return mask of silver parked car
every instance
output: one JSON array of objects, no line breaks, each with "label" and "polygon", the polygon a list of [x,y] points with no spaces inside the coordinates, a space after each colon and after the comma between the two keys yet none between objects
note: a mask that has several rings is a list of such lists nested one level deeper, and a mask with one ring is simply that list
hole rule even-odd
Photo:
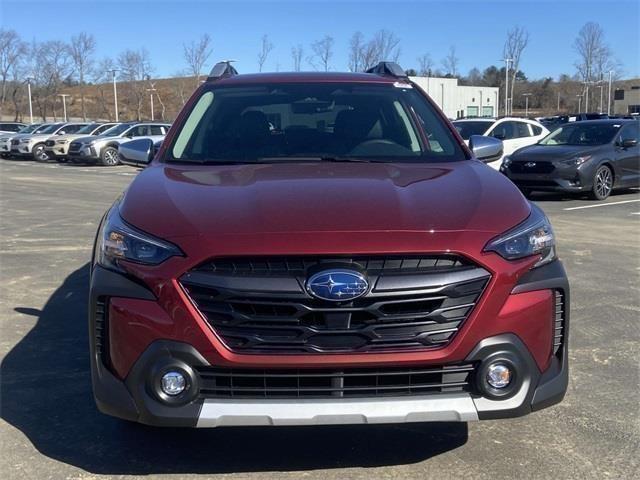
[{"label": "silver parked car", "polygon": [[98,136],[89,136],[77,139],[71,142],[67,156],[71,161],[80,162],[99,163],[106,166],[113,166],[120,163],[118,152],[118,146],[123,143],[135,138],[149,138],[155,140],[162,139],[169,129],[170,124],[159,123],[130,122],[121,124],[112,128]]}]

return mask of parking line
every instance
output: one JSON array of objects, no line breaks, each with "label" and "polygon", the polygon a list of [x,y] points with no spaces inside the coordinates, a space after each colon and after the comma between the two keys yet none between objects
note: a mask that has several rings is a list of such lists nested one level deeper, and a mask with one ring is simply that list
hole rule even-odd
[{"label": "parking line", "polygon": [[576,207],[564,208],[563,210],[567,211],[583,209],[602,207],[616,205],[624,204],[629,203],[640,202],[640,199],[636,199],[634,200],[630,200],[615,202],[606,203],[593,205],[581,206]]}]

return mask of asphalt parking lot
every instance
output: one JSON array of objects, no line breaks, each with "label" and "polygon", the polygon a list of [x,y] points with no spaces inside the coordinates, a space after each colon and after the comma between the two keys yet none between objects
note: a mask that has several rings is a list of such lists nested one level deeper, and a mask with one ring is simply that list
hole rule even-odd
[{"label": "asphalt parking lot", "polygon": [[144,475],[155,478],[206,478],[222,474],[235,478],[488,478],[582,478],[638,478],[640,447],[640,190],[619,193],[600,203],[551,195],[533,197],[552,220],[572,286],[570,349],[571,371],[569,391],[562,404],[523,418],[467,424],[416,424],[405,426],[355,426],[197,430],[155,429],[127,423],[99,414],[91,398],[86,320],[89,260],[93,238],[101,214],[134,177],[135,171],[127,167],[108,168],[0,160],[0,269],[2,288],[0,299],[0,354],[2,358],[0,393],[2,455],[0,469],[6,479],[28,478],[79,479]]}]

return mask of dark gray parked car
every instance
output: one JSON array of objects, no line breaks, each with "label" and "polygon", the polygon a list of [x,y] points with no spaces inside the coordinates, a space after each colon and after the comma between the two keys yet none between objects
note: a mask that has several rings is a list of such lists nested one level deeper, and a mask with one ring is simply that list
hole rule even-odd
[{"label": "dark gray parked car", "polygon": [[525,194],[538,190],[546,191],[587,192],[594,198],[600,200],[607,198],[613,189],[631,187],[640,185],[640,126],[638,121],[630,120],[608,119],[567,123],[553,132],[535,145],[522,148],[503,160],[501,172],[508,176]]}]

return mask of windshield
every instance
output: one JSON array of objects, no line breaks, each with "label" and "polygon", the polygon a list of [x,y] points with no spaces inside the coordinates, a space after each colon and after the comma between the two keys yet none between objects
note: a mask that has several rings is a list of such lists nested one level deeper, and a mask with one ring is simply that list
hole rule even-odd
[{"label": "windshield", "polygon": [[213,88],[203,93],[181,128],[180,133],[169,148],[167,161],[194,162],[201,163],[302,161],[306,160],[369,161],[444,161],[465,159],[465,155],[449,129],[426,100],[409,85],[399,86],[350,83],[303,83]]},{"label": "windshield", "polygon": [[113,127],[109,129],[102,133],[103,136],[117,136],[123,133],[129,128],[133,125],[129,124],[121,124]]},{"label": "windshield", "polygon": [[28,125],[20,129],[17,133],[23,134],[28,133],[32,133],[38,129],[43,127],[43,126],[38,124],[34,124],[32,125]]},{"label": "windshield", "polygon": [[566,124],[554,131],[538,143],[546,146],[561,145],[589,146],[602,145],[611,142],[621,126],[617,124],[590,124],[573,123]]},{"label": "windshield", "polygon": [[60,128],[63,124],[51,124],[49,125],[44,127],[44,128],[36,130],[34,133],[43,134],[48,134],[53,133]]},{"label": "windshield", "polygon": [[453,125],[464,140],[468,140],[472,135],[483,135],[489,128],[494,122],[482,121],[460,121],[458,122],[453,122]]},{"label": "windshield", "polygon": [[90,134],[95,130],[100,127],[100,124],[89,124],[77,130],[76,134]]}]

